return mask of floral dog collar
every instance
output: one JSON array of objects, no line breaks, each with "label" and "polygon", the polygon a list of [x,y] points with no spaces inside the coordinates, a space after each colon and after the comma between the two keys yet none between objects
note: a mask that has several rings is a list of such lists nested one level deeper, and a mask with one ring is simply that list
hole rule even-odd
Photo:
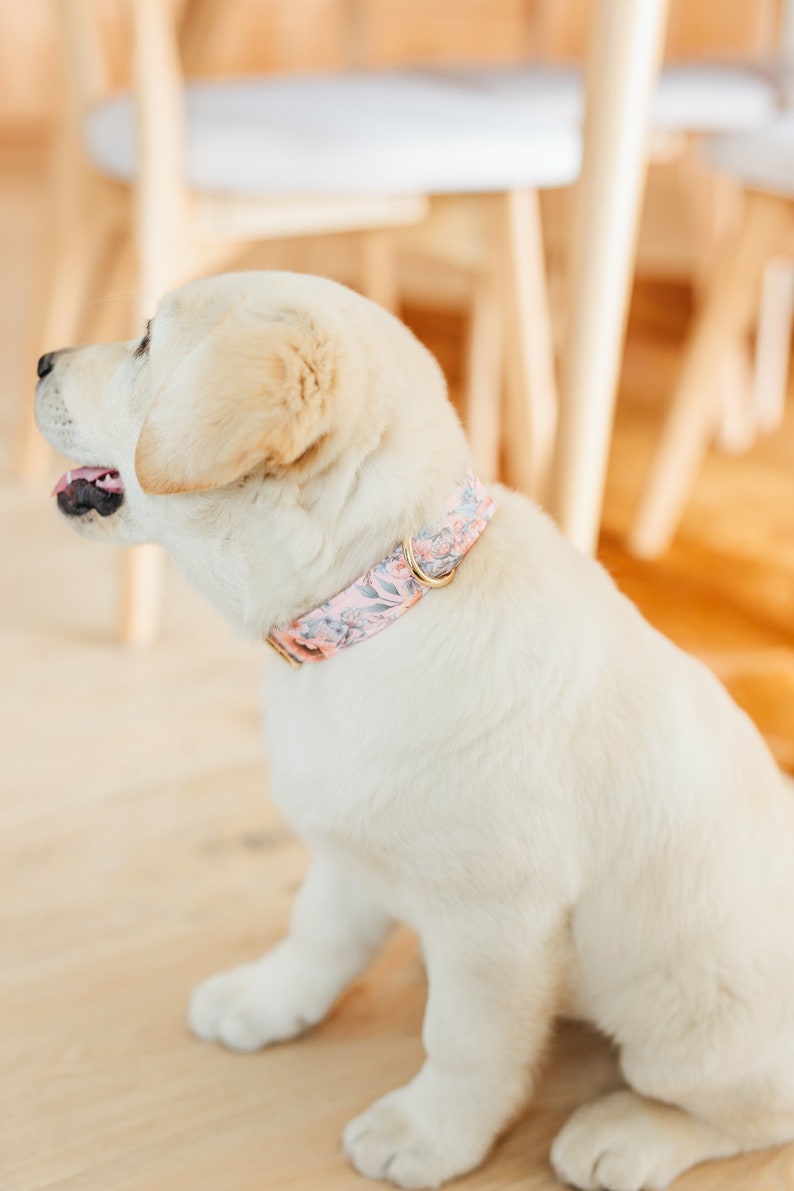
[{"label": "floral dog collar", "polygon": [[453,580],[457,567],[485,529],[495,510],[495,504],[481,483],[472,473],[468,473],[449,498],[443,521],[425,528],[416,536],[406,538],[390,555],[337,595],[283,627],[272,629],[265,640],[283,659],[297,669],[304,662],[321,661],[375,635],[413,606],[432,588],[445,586]]}]

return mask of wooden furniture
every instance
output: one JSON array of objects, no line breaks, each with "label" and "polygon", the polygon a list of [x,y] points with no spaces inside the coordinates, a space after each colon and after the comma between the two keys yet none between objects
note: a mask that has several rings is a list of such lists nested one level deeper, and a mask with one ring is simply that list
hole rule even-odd
[{"label": "wooden furniture", "polygon": [[[594,32],[588,65],[588,103],[582,183],[578,193],[569,281],[572,297],[561,377],[561,402],[552,509],[563,531],[581,548],[592,551],[596,547],[632,270],[632,263],[645,168],[651,96],[670,0],[599,0],[593,15]],[[681,494],[687,488],[705,430],[696,431],[693,419],[688,461],[677,485],[676,509],[671,501],[664,526],[660,507],[669,499],[660,477],[672,474],[672,444],[677,440],[682,421],[677,411],[671,419],[633,540],[634,548],[646,552],[660,550],[680,512]],[[786,0],[774,14],[781,21],[784,53],[794,45],[794,4]],[[761,236],[760,221],[752,217],[748,240]],[[786,103],[786,70],[781,76],[781,103]],[[715,315],[706,316],[703,335],[709,334]],[[768,20],[766,44],[772,39],[772,21]],[[731,342],[719,337],[729,356]],[[743,143],[751,144],[756,134],[747,134]],[[716,275],[709,292],[716,294]],[[718,370],[722,363],[710,357]],[[679,412],[683,397],[674,404]],[[722,262],[718,276],[728,267]]]},{"label": "wooden furniture", "polygon": [[[91,288],[102,287],[132,253],[137,274],[134,334],[164,292],[192,276],[216,269],[239,256],[251,239],[289,234],[315,234],[362,227],[380,236],[383,227],[422,218],[427,201],[415,195],[357,197],[265,202],[245,196],[224,197],[187,190],[182,167],[183,120],[182,89],[175,31],[168,8],[156,0],[133,0],[135,40],[134,71],[140,159],[133,189],[93,169],[82,148],[86,119],[107,92],[107,77],[89,0],[56,0],[64,47],[65,82],[61,126],[55,145],[52,182],[52,242],[46,263],[49,274],[47,298],[39,336],[40,350],[75,342],[79,338],[81,318]],[[143,547],[123,552],[120,636],[129,642],[145,642],[153,637],[159,616],[162,561],[154,547]],[[28,402],[21,432],[18,469],[24,475],[38,468],[44,450]],[[385,285],[383,256],[365,244],[362,252],[366,286],[381,297]]]},{"label": "wooden furniture", "polygon": [[[396,292],[390,237],[382,229],[403,226],[403,236],[451,259],[474,263],[466,417],[481,472],[493,475],[503,447],[512,480],[537,495],[544,495],[557,419],[553,360],[536,187],[549,184],[550,175],[536,178],[537,154],[524,155],[523,183],[475,198],[453,196],[427,202],[428,185],[415,184],[414,193],[361,195],[330,202],[323,192],[299,203],[207,194],[186,186],[179,158],[192,95],[185,115],[173,37],[164,26],[164,7],[135,0],[141,143],[145,150],[143,168],[99,156],[108,176],[53,186],[60,195],[103,186],[93,225],[108,223],[111,207],[126,209],[106,235],[75,233],[77,216],[65,217],[63,208],[86,209],[85,192],[62,205],[58,221],[68,229],[54,258],[68,260],[53,288],[49,322],[73,323],[82,287],[73,283],[76,262],[109,255],[102,243],[119,239],[119,228],[130,221],[130,182],[135,181],[134,219],[141,258],[138,317],[151,311],[151,297],[187,275],[220,267],[254,238],[323,232],[352,226],[370,228],[361,237],[361,288],[386,305],[394,304]],[[578,205],[572,253],[571,304],[563,376],[564,385],[552,506],[564,531],[587,550],[595,546],[644,165],[646,116],[653,112],[657,126],[675,127],[676,96],[681,111],[692,105],[692,79],[667,71],[652,102],[652,83],[664,22],[664,0],[599,0],[588,77],[587,170]],[[491,71],[489,99],[524,103],[524,112],[555,112],[555,135],[571,136],[581,110],[580,86],[570,71],[556,70],[553,85],[535,68],[529,98],[515,95],[510,71]],[[86,86],[87,38],[86,0],[60,0],[75,61],[80,103],[67,104],[72,130],[83,126],[87,100],[102,91],[93,65],[93,86]],[[124,635],[141,638],[151,634],[157,600],[151,578],[155,562],[130,553]],[[741,113],[713,100],[714,88],[694,92],[721,119],[756,121],[768,108],[770,91],[763,79],[743,77]],[[93,114],[113,142],[131,111],[129,97]],[[74,167],[76,135],[62,140],[62,179]],[[21,456],[23,470],[31,467],[37,443],[28,421]],[[191,39],[190,11],[219,13],[221,7],[193,0],[185,7],[184,32]],[[508,381],[504,420],[500,415],[501,361]],[[41,348],[74,338],[74,334],[43,334]],[[457,72],[464,88],[484,73]],[[569,167],[551,174],[551,180],[567,180],[575,170]],[[562,92],[562,115],[553,105]],[[464,225],[465,238],[449,232]]]},{"label": "wooden furniture", "polygon": [[633,273],[633,258],[646,167],[649,118],[664,34],[668,0],[600,0],[595,8],[587,68],[587,102],[583,174],[577,197],[569,272],[570,304],[561,375],[561,399],[552,510],[563,532],[582,549],[594,552],[597,540],[628,301]]},{"label": "wooden furniture", "polygon": [[724,354],[747,335],[763,294],[758,339],[758,361],[753,414],[758,431],[769,432],[782,421],[794,298],[791,260],[794,248],[794,113],[788,112],[760,131],[711,138],[706,146],[706,157],[715,168],[742,182],[748,188],[741,224],[722,248],[690,332],[671,406],[629,539],[631,551],[641,557],[656,557],[669,546],[707,451],[717,433],[722,413],[716,379]]},{"label": "wooden furniture", "polygon": [[[428,212],[430,192],[488,195],[473,202],[489,262],[473,305],[471,373],[479,401],[470,411],[481,469],[493,474],[498,444],[492,427],[503,355],[507,363],[513,441],[532,441],[531,466],[518,479],[528,490],[538,486],[550,458],[556,409],[553,359],[536,188],[570,182],[579,174],[579,131],[527,123],[520,107],[462,81],[422,74],[359,74],[239,83],[183,84],[171,7],[158,0],[130,0],[134,31],[133,92],[108,100],[89,0],[57,0],[69,68],[52,190],[54,239],[48,262],[52,271],[40,350],[76,341],[84,299],[98,270],[118,269],[132,242],[137,260],[136,308],[139,327],[161,294],[187,278],[222,268],[258,239],[361,230],[362,290],[388,306],[395,298],[392,257],[383,229],[419,224]],[[140,642],[153,637],[159,604],[157,554],[147,547],[125,552],[121,637]],[[22,429],[20,471],[31,471],[42,451],[29,412]]]},{"label": "wooden furniture", "polygon": [[[777,71],[759,61],[733,62],[707,61],[666,65],[655,82],[647,71],[651,50],[656,54],[661,33],[656,26],[653,47],[647,39],[652,31],[634,24],[634,11],[619,21],[596,26],[596,76],[621,80],[597,91],[587,112],[591,178],[586,171],[580,194],[569,281],[573,300],[569,336],[563,355],[564,396],[551,505],[564,531],[584,549],[594,550],[598,529],[626,303],[633,274],[633,229],[641,203],[644,159],[654,153],[648,135],[661,138],[665,152],[682,152],[692,135],[761,126],[774,117],[783,99]],[[548,123],[579,126],[585,117],[585,88],[579,67],[532,63],[481,70],[477,77],[500,95],[522,105],[530,120],[541,112]],[[486,387],[471,394],[483,409],[483,422],[492,441],[513,439],[494,424],[499,410]],[[538,462],[530,454],[539,445],[525,435],[517,439],[532,474],[537,476]],[[623,86],[648,86],[643,116],[635,97],[627,97]],[[622,43],[622,60],[612,61]],[[592,187],[592,201],[580,197]],[[703,186],[702,175],[694,183]]]},{"label": "wooden furniture", "polygon": [[[383,0],[190,0],[200,19],[190,18],[182,43],[187,74],[252,75],[274,71],[313,72],[368,66],[383,68],[413,63],[512,62],[533,58],[551,62],[582,60],[586,27],[593,4],[580,0],[432,0],[399,0],[398,4]],[[25,4],[6,3],[3,7],[3,36],[0,42],[0,132],[5,136],[40,136],[49,126],[60,99],[57,76],[62,46],[50,19],[50,0],[32,0]],[[666,54],[670,60],[697,59],[710,52],[730,58],[750,52],[772,27],[781,0],[672,0]],[[124,25],[125,0],[95,0],[112,70],[121,76],[129,40]],[[223,17],[216,27],[213,19],[220,8]]]},{"label": "wooden furniture", "polygon": [[[583,178],[577,196],[568,275],[570,299],[562,363],[558,438],[550,505],[564,533],[583,549],[594,551],[597,540],[627,304],[633,277],[633,260],[646,166],[650,153],[649,132],[677,135],[759,126],[771,118],[782,102],[778,78],[759,64],[700,62],[667,67],[656,82],[667,13],[667,0],[601,0],[591,14],[592,38],[588,65]],[[488,70],[487,79],[502,95],[523,103],[529,116],[541,104],[545,120],[562,124],[580,123],[585,105],[578,68],[530,64]],[[480,393],[492,442],[500,436],[494,422],[496,406]],[[527,438],[517,438],[525,451]]]}]

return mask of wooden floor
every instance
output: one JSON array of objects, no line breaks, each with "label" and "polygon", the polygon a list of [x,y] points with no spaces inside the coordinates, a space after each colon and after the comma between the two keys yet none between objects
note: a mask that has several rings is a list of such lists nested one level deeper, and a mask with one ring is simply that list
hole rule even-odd
[{"label": "wooden floor", "polygon": [[[8,1191],[334,1191],[365,1186],[340,1156],[339,1135],[348,1118],[415,1072],[425,985],[412,939],[398,935],[371,974],[355,986],[328,1022],[305,1041],[244,1058],[200,1043],[188,1035],[183,1018],[188,992],[201,977],[260,952],[280,937],[306,858],[267,803],[267,763],[260,750],[258,714],[259,649],[243,644],[173,575],[169,575],[164,639],[151,653],[126,654],[112,643],[117,559],[113,553],[74,537],[58,520],[47,492],[59,469],[25,485],[10,477],[8,444],[20,387],[32,393],[33,358],[24,349],[41,229],[41,182],[37,161],[0,158],[0,324],[3,566],[0,570],[0,826],[2,874],[0,992],[0,1187]],[[794,423],[746,460],[711,458],[673,552],[658,565],[634,564],[619,545],[658,426],[659,402],[669,387],[686,310],[680,295],[655,290],[635,306],[607,504],[603,561],[656,625],[710,661],[757,720],[782,762],[794,769]],[[607,1044],[582,1029],[565,1027],[555,1038],[535,1101],[483,1169],[460,1183],[474,1191],[551,1189],[548,1144],[572,1108],[616,1078]],[[781,1150],[702,1167],[679,1180],[680,1191],[794,1191],[794,1146]],[[460,320],[414,312],[415,325],[455,372],[459,353]]]}]

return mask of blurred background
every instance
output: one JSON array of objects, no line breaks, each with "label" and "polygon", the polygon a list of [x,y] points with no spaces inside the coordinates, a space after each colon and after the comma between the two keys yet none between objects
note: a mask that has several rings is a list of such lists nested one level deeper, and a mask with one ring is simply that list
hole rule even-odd
[{"label": "blurred background", "polygon": [[[231,1135],[242,1157],[236,1188],[269,1157],[276,1187],[298,1169],[305,1186],[349,1186],[335,1150],[337,1126],[380,1087],[384,1065],[412,1067],[421,1004],[410,946],[399,939],[344,1020],[323,1033],[317,1151],[287,1145],[295,1114],[262,1125],[259,1080],[216,1053],[201,1074],[180,1020],[186,989],[207,972],[243,958],[280,934],[304,858],[268,808],[257,724],[261,650],[237,641],[154,550],[123,556],[78,539],[60,522],[48,493],[65,466],[42,444],[31,418],[37,356],[60,345],[138,336],[161,294],[187,278],[233,268],[286,268],[331,275],[397,312],[440,359],[484,479],[504,478],[544,503],[575,543],[596,553],[653,624],[708,664],[757,723],[782,766],[794,773],[794,431],[789,378],[794,265],[794,7],[782,0],[239,0],[0,0],[0,502],[7,565],[0,572],[1,757],[10,838],[7,1003],[23,1041],[7,1062],[27,1115],[15,1123],[12,1186],[226,1188]],[[483,1187],[510,1186],[534,1153],[539,1171],[575,1065],[597,1083],[605,1058],[588,1040],[571,1034],[556,1059],[538,1117],[502,1150]],[[338,1089],[333,1050],[367,1025],[371,990],[393,1007],[368,1055],[350,1060],[350,1088]],[[208,1130],[231,1103],[232,1134],[208,1141],[198,1168],[180,1131],[199,1107]],[[308,1095],[299,1061],[284,1049],[269,1070]],[[54,1021],[41,990],[58,977],[68,1009]],[[745,1160],[732,1187],[757,1187],[758,1157]],[[98,1151],[70,1139],[106,1131]],[[178,1086],[186,1100],[173,1118],[166,1111]],[[37,1153],[44,1119],[52,1146]],[[119,1056],[136,1078],[119,1078]]]},{"label": "blurred background", "polygon": [[[55,471],[32,423],[32,364],[42,351],[68,343],[137,335],[161,293],[187,278],[231,267],[285,267],[327,274],[359,287],[403,316],[439,357],[471,434],[482,473],[503,476],[547,503],[577,543],[593,550],[600,530],[603,557],[652,618],[689,648],[710,656],[769,733],[780,756],[792,764],[789,637],[792,604],[791,437],[784,413],[791,306],[786,186],[794,186],[789,9],[779,0],[620,3],[549,0],[180,0],[34,0],[3,6],[0,52],[0,193],[3,205],[2,345],[4,473],[10,498],[35,505]],[[618,243],[605,211],[579,211],[588,241],[604,240],[601,261],[585,280],[576,224],[587,62],[596,97],[609,89],[598,75],[611,51],[614,65],[650,76],[631,101],[641,110],[648,91],[648,133],[632,134],[606,100],[599,156],[621,209],[629,244]],[[156,590],[161,562],[134,559],[120,576],[101,554],[90,561],[95,582],[70,609],[42,611],[65,630],[109,632],[120,615],[126,637],[151,638],[169,601]],[[625,350],[606,309],[621,286],[633,297]],[[614,339],[616,376],[598,381],[600,337]],[[586,524],[578,526],[559,490],[578,486]],[[638,37],[624,10],[645,8],[656,17]],[[611,142],[629,133],[637,162],[634,174]],[[706,350],[692,363],[692,342],[706,308]],[[611,450],[602,510],[603,481],[586,477]],[[591,207],[604,206],[605,190],[590,186]],[[559,457],[566,431],[581,442]],[[652,79],[659,49],[664,59],[658,84]],[[613,437],[610,402],[620,391]]]}]

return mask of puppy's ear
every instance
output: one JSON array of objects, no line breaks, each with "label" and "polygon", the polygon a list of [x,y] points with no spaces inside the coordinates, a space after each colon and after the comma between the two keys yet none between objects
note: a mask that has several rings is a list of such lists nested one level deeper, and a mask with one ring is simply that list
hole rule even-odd
[{"label": "puppy's ear", "polygon": [[235,309],[214,326],[203,340],[182,357],[156,394],[142,428],[136,449],[135,468],[142,491],[156,495],[216,489],[263,465],[281,469],[296,461],[327,432],[329,419],[328,398],[334,384],[334,363],[331,343],[321,339],[308,322],[297,315],[261,316]]}]

